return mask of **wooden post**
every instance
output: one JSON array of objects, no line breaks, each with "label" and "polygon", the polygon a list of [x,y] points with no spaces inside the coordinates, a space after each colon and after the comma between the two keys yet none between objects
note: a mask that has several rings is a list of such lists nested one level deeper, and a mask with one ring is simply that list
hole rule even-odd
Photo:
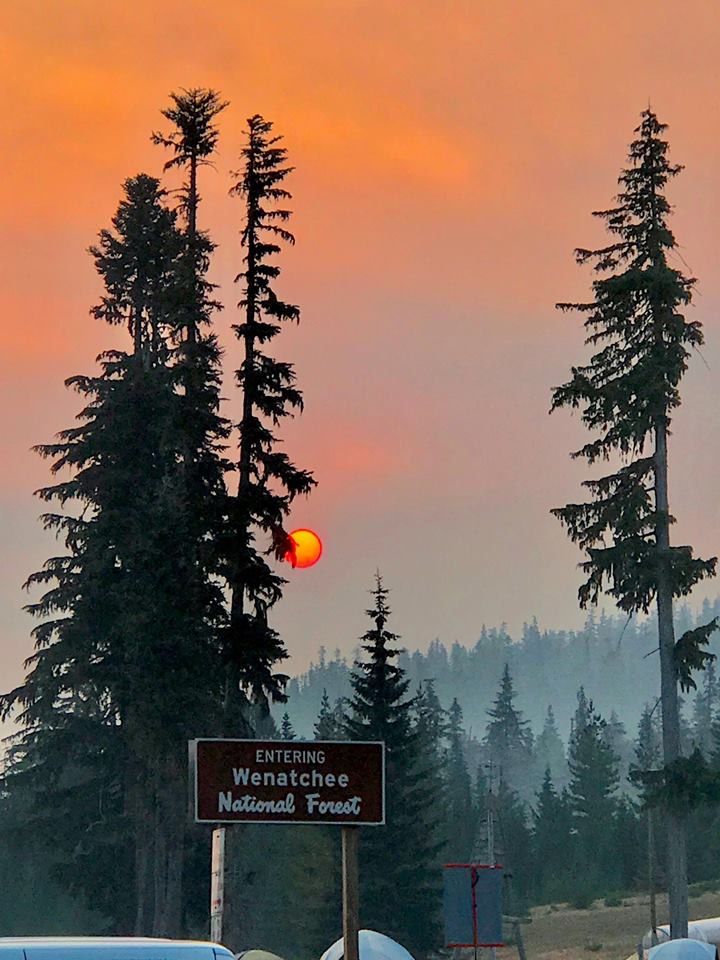
[{"label": "wooden post", "polygon": [[647,815],[648,837],[648,880],[650,903],[651,946],[658,944],[657,927],[656,892],[655,869],[655,843],[654,814],[652,808],[648,808]]},{"label": "wooden post", "polygon": [[211,866],[211,891],[210,914],[210,938],[212,942],[221,943],[223,935],[224,891],[225,831],[225,827],[215,827],[212,833]]},{"label": "wooden post", "polygon": [[519,960],[527,960],[527,955],[525,949],[524,941],[520,922],[517,918],[513,923],[513,928],[518,954]]},{"label": "wooden post", "polygon": [[358,860],[359,828],[354,826],[342,826],[342,833],[343,904],[343,928],[344,960],[359,960],[359,879]]}]

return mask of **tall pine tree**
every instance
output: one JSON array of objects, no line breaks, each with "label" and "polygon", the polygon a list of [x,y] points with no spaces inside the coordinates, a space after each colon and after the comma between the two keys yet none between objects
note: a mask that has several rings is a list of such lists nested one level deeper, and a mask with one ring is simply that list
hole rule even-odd
[{"label": "tall pine tree", "polygon": [[[676,644],[673,623],[673,598],[687,594],[698,581],[714,573],[717,561],[693,559],[691,547],[670,547],[667,442],[672,412],[680,404],[679,383],[686,369],[690,350],[704,342],[699,321],[688,321],[681,311],[690,304],[694,281],[669,264],[668,256],[678,245],[668,225],[670,207],[663,190],[682,168],[669,162],[664,126],[650,108],[644,111],[629,152],[629,166],[619,175],[620,190],[615,207],[598,213],[613,237],[609,244],[597,250],[577,249],[578,263],[593,262],[597,273],[591,302],[559,304],[561,309],[586,313],[587,341],[595,351],[588,364],[573,368],[570,381],[554,390],[552,407],[581,408],[583,422],[599,435],[574,454],[591,464],[612,458],[620,461],[615,470],[599,479],[584,481],[591,500],[554,510],[573,540],[587,553],[583,567],[588,579],[579,591],[580,605],[596,602],[604,588],[625,612],[648,611],[652,603],[657,605],[661,677],[664,763],[672,769],[681,753],[678,707],[678,681],[692,686],[691,669],[703,666],[708,656],[704,648],[715,621],[683,635]],[[687,873],[684,820],[677,806],[668,815],[668,851],[672,935],[687,936]]]},{"label": "tall pine tree", "polygon": [[507,786],[517,791],[522,798],[529,796],[532,786],[532,735],[528,723],[515,705],[516,694],[508,663],[506,663],[493,706],[488,712],[489,720],[484,741],[488,760],[495,767],[495,775],[499,775]]},{"label": "tall pine tree", "polygon": [[[169,768],[177,769],[190,731],[217,696],[217,625],[222,616],[222,593],[203,568],[186,578],[184,528],[177,520],[184,493],[178,474],[177,396],[172,361],[179,264],[184,242],[156,179],[141,175],[125,182],[125,194],[110,230],[102,231],[92,254],[106,290],[93,315],[112,324],[124,324],[129,332],[130,350],[105,353],[98,375],[68,380],[87,400],[77,426],[60,434],[58,441],[38,449],[53,462],[53,473],[69,468],[70,478],[39,491],[43,500],[71,509],[45,515],[45,524],[64,538],[67,555],[53,558],[28,583],[46,590],[29,610],[42,620],[35,631],[36,649],[23,685],[2,699],[5,713],[20,706],[24,729],[16,748],[20,771],[31,775],[43,769],[40,807],[48,809],[48,790],[62,816],[55,842],[69,830],[67,872],[75,874],[77,886],[95,894],[96,867],[109,857],[119,864],[131,850],[135,861],[118,874],[122,889],[108,888],[108,913],[117,930],[181,932],[182,839],[168,835],[161,812]],[[79,796],[95,793],[104,813],[98,821],[91,803],[75,805]]]},{"label": "tall pine tree", "polygon": [[534,896],[540,902],[550,902],[564,899],[571,893],[571,886],[568,882],[568,853],[570,848],[571,816],[567,797],[556,792],[549,766],[545,772],[541,788],[537,793],[532,816],[532,879]]},{"label": "tall pine tree", "polygon": [[[161,112],[172,125],[169,134],[154,133],[151,140],[172,151],[164,170],[178,169],[186,176],[178,195],[183,244],[178,263],[173,307],[172,368],[176,387],[173,438],[177,461],[177,490],[173,523],[178,571],[176,584],[178,608],[184,611],[184,619],[178,626],[177,645],[191,647],[198,624],[198,614],[206,608],[208,585],[215,589],[222,570],[218,539],[224,527],[225,473],[228,466],[223,454],[230,429],[220,414],[220,351],[212,326],[213,315],[221,306],[213,297],[214,289],[207,276],[214,244],[199,223],[199,169],[212,163],[219,136],[216,119],[227,105],[215,90],[196,88],[171,94],[171,106]],[[180,792],[171,785],[186,778],[185,754],[176,743],[164,759],[166,794],[158,800],[163,810],[159,821],[168,825],[167,849],[158,849],[153,857],[156,910],[153,929],[156,934],[178,927],[182,877],[182,851],[185,845],[185,819],[181,815]],[[214,622],[215,655],[219,657],[219,629],[223,622],[217,617]],[[159,909],[157,891],[164,891],[165,907]],[[162,863],[167,863],[167,878],[162,876]]]},{"label": "tall pine tree", "polygon": [[595,709],[582,687],[578,693],[578,704],[574,716],[569,748],[569,769],[570,773],[569,794],[573,820],[576,847],[575,870],[576,879],[586,891],[591,890],[596,896],[616,879],[613,851],[608,830],[617,810],[618,760],[608,742],[605,722]]},{"label": "tall pine tree", "polygon": [[[287,163],[287,152],[279,136],[272,136],[272,124],[257,114],[248,120],[247,143],[242,152],[243,167],[231,192],[243,200],[246,221],[242,232],[243,268],[236,279],[242,285],[241,322],[233,327],[245,353],[236,377],[242,393],[242,413],[239,425],[238,493],[229,501],[228,536],[224,540],[226,577],[231,590],[230,623],[224,639],[228,667],[226,710],[229,724],[246,725],[248,699],[263,706],[269,700],[284,701],[285,676],[274,672],[275,666],[287,656],[279,634],[268,623],[268,610],[279,600],[285,580],[271,569],[265,554],[274,551],[279,558],[292,554],[292,544],[282,527],[296,495],[309,493],[315,483],[310,472],[298,469],[281,449],[275,431],[282,420],[302,408],[302,396],[296,385],[293,365],[276,359],[263,349],[280,333],[283,322],[299,322],[300,308],[282,300],[275,291],[280,269],[274,261],[282,243],[293,244],[295,239],[286,227],[291,215],[285,204],[291,196],[282,184],[293,169]],[[271,543],[267,550],[257,543],[258,535]]]},{"label": "tall pine tree", "polygon": [[373,591],[373,606],[366,612],[372,624],[362,638],[362,649],[367,656],[356,663],[351,682],[353,690],[347,726],[348,738],[355,740],[379,740],[385,743],[386,767],[386,825],[364,831],[360,848],[361,922],[364,927],[381,930],[420,953],[435,949],[439,941],[438,913],[439,851],[436,846],[434,825],[427,820],[433,794],[424,781],[417,734],[412,721],[413,701],[408,695],[409,681],[401,667],[394,662],[399,654],[398,637],[387,628],[389,616],[388,593],[378,573]]},{"label": "tall pine tree", "polygon": [[473,803],[472,786],[464,753],[465,731],[463,725],[463,712],[456,698],[452,703],[448,711],[447,734],[448,745],[445,766],[446,787],[447,795],[445,811],[448,835],[447,856],[450,861],[459,862],[470,862],[473,857],[478,828],[476,805]]}]

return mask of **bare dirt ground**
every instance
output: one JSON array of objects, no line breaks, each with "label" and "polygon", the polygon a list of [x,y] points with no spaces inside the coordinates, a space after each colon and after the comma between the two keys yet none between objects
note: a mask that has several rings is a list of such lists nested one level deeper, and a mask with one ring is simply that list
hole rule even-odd
[{"label": "bare dirt ground", "polygon": [[[523,925],[522,929],[528,960],[624,960],[636,951],[638,941],[650,927],[648,896],[626,897],[620,906],[608,907],[598,900],[589,910],[573,909],[565,905],[543,906],[532,910],[532,923]],[[713,892],[690,898],[690,919],[720,916],[720,892]],[[667,922],[667,898],[658,895],[657,902],[658,924]],[[516,946],[497,950],[498,960],[517,960],[518,956]]]}]

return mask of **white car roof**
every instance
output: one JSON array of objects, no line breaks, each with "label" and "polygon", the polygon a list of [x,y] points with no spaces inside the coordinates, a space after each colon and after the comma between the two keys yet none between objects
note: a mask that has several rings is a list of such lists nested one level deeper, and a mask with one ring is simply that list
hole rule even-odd
[{"label": "white car roof", "polygon": [[77,936],[79,937],[66,936],[34,937],[0,937],[0,943],[18,945],[22,944],[37,945],[45,944],[50,945],[65,945],[76,944],[80,946],[104,944],[110,946],[120,945],[149,946],[156,945],[160,947],[170,944],[178,948],[189,947],[219,947],[224,950],[228,949],[221,945],[206,941],[178,940],[170,938]]},{"label": "white car roof", "polygon": [[133,956],[144,955],[172,957],[182,953],[194,953],[198,955],[219,955],[225,958],[234,958],[234,954],[222,945],[205,941],[175,940],[167,938],[116,937],[11,937],[0,939],[0,954],[11,952],[25,951],[26,957],[42,953],[44,957],[55,953],[60,957],[68,958],[74,953],[95,954],[106,957],[110,954]]}]

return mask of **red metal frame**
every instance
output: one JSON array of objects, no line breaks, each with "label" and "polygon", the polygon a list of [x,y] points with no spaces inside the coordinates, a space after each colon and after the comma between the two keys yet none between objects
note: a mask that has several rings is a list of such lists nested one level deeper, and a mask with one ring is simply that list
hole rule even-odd
[{"label": "red metal frame", "polygon": [[[450,948],[476,948],[480,947],[489,948],[495,948],[504,947],[505,943],[477,943],[477,904],[475,894],[475,885],[472,881],[471,876],[472,902],[473,934],[475,943],[449,943],[445,945]],[[445,868],[457,868],[470,869],[474,871],[485,869],[489,870],[502,869],[502,864],[458,863],[443,864]]]},{"label": "red metal frame", "polygon": [[493,864],[469,863],[448,863],[443,865],[444,868],[464,868],[487,869],[502,869],[503,865],[499,863]]}]

